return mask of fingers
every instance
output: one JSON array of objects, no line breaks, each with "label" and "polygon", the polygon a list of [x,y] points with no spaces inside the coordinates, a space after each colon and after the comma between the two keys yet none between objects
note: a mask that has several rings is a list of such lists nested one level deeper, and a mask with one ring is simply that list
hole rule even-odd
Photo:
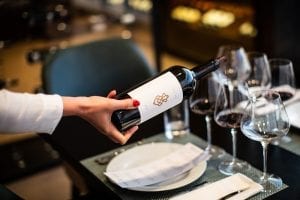
[{"label": "fingers", "polygon": [[110,137],[110,139],[117,143],[121,143],[119,144],[124,145],[130,138],[138,129],[138,126],[135,126],[131,128],[123,133],[124,134],[120,133],[116,128],[113,132],[109,137]]},{"label": "fingers", "polygon": [[111,90],[107,96],[107,98],[114,98],[115,97],[117,93],[116,90],[112,90],[112,92]]},{"label": "fingers", "polygon": [[124,136],[125,140],[124,141],[122,142],[125,142],[120,144],[125,144],[132,136],[138,129],[138,126],[135,126],[131,128],[125,132],[124,131]]},{"label": "fingers", "polygon": [[140,104],[141,103],[137,100],[133,99],[124,99],[122,100],[115,100],[115,103],[113,105],[113,109],[119,110],[120,109],[130,109],[137,108]]},{"label": "fingers", "polygon": [[[113,108],[116,109],[132,109],[137,107],[141,104],[140,103],[138,100],[127,98],[129,99],[118,100],[117,98],[113,105]],[[108,98],[112,99],[116,97],[117,93],[116,90],[112,90],[112,92],[111,90],[107,96],[107,98]]]}]

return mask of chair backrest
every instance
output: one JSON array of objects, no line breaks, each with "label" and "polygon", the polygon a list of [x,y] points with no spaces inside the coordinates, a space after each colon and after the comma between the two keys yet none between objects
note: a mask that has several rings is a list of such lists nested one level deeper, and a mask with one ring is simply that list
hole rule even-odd
[{"label": "chair backrest", "polygon": [[[42,88],[45,93],[52,94],[54,93],[62,95],[75,96],[86,96],[97,95],[106,96],[109,91],[115,89],[119,92],[123,91],[148,78],[154,75],[155,71],[149,64],[136,44],[131,40],[113,38],[76,46],[58,51],[46,58],[42,71]],[[55,131],[50,137],[44,136],[49,143],[61,152],[78,160],[89,156],[115,148],[117,145],[101,134],[92,126],[85,121],[77,117],[67,117],[62,119]],[[138,140],[141,138],[155,134],[156,132],[150,132],[136,137],[134,141]],[[158,123],[163,121],[159,119]]]},{"label": "chair backrest", "polygon": [[78,96],[82,95],[86,96],[95,95],[100,95],[105,96],[110,90],[115,89],[119,92],[124,90],[154,75],[154,70],[148,63],[138,46],[131,40],[116,38],[102,40],[76,46],[58,51],[46,58],[43,68],[42,73],[43,90],[47,93],[56,93],[61,95]]}]

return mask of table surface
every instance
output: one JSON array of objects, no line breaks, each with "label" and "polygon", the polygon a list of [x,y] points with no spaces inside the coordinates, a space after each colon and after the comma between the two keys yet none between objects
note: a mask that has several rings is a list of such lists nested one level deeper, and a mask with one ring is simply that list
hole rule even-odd
[{"label": "table surface", "polygon": [[[206,147],[207,143],[202,139],[198,137],[191,133],[181,137],[177,137],[172,140],[168,140],[163,133],[161,133],[138,142],[101,154],[82,160],[81,164],[87,169],[103,183],[123,200],[140,200],[155,199],[166,200],[173,196],[193,189],[200,184],[204,183],[202,182],[212,183],[226,177],[227,176],[219,172],[217,168],[221,160],[222,159],[211,159],[207,161],[207,166],[204,174],[200,176],[193,182],[182,187],[179,187],[172,190],[163,191],[155,192],[139,192],[123,189],[110,182],[104,174],[108,163],[103,163],[104,158],[111,157],[116,151],[118,152],[121,150],[125,151],[132,148],[145,144],[161,142],[166,143],[182,143],[180,144],[192,143],[199,147],[203,149]],[[263,199],[289,187],[285,183],[280,189],[273,188],[271,192],[265,193],[259,193],[250,198],[250,200],[258,200]],[[240,172],[251,178],[256,178],[261,176],[262,172],[254,167],[250,167],[250,169],[244,169]],[[227,160],[232,158],[231,154],[227,154],[221,158]]]},{"label": "table surface", "polygon": [[[287,187],[280,191],[265,198],[268,199],[300,199],[300,186],[299,182],[300,176],[300,157],[297,150],[297,143],[293,142],[293,149],[289,149],[286,144],[280,145],[270,145],[268,153],[268,172],[280,176]],[[102,152],[83,158],[70,160],[71,163],[85,179],[85,180],[92,192],[95,196],[99,195],[103,196],[104,194],[110,199],[126,199],[120,194],[129,192],[123,189],[120,191],[116,191],[114,187],[104,180],[102,180],[94,174],[84,162],[96,157],[106,152]],[[262,148],[260,143],[250,140],[239,132],[237,139],[237,156],[238,158],[246,161],[254,167],[254,169],[263,169]],[[226,152],[231,153],[232,151],[232,147],[230,131],[222,128],[213,123],[212,143],[226,149]],[[202,116],[199,116],[191,114],[191,132],[194,133],[193,137],[201,138],[205,140],[206,131],[205,128],[205,121]],[[298,135],[300,131],[296,129],[291,129],[293,138],[299,139]],[[133,145],[137,142],[135,141],[128,144],[129,145]],[[148,198],[151,199],[158,199],[162,196],[158,196],[157,198]],[[162,132],[156,132],[152,135],[156,135]],[[89,149],[82,149],[82,151],[89,151]],[[147,128],[151,127],[158,128],[151,125]],[[91,155],[90,151],[87,155]],[[142,132],[137,133],[142,135]]]}]

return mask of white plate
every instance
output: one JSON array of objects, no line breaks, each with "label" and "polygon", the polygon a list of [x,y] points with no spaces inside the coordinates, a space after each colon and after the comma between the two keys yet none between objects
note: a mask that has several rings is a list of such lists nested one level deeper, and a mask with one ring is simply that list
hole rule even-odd
[{"label": "white plate", "polygon": [[290,122],[291,125],[297,128],[300,128],[300,102],[297,102],[286,106],[286,109]]},{"label": "white plate", "polygon": [[[140,166],[152,161],[163,157],[173,152],[179,148],[183,144],[171,143],[149,143],[132,148],[120,154],[113,159],[111,161],[108,165],[106,170],[107,172],[121,170],[129,169],[131,168]],[[138,191],[146,191],[150,192],[157,191],[163,191],[175,189],[186,185],[196,180],[205,172],[207,164],[206,161],[201,162],[195,167],[186,173],[176,177],[164,182],[147,186],[131,188],[127,189]]]}]

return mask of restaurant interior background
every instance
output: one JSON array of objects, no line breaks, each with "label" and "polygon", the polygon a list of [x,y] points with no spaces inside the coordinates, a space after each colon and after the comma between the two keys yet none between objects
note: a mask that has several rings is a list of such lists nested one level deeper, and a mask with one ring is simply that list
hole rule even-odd
[{"label": "restaurant interior background", "polygon": [[[156,0],[83,0],[0,0],[0,87],[14,91],[36,93],[40,91],[41,80],[40,76],[43,60],[46,54],[72,46],[113,37],[120,37],[134,40],[140,48],[153,68],[159,71],[176,64],[192,67],[194,64],[203,62],[215,56],[218,47],[223,44],[237,43],[243,45],[248,50],[257,50],[266,52],[269,57],[284,57],[293,60],[298,87],[300,82],[300,78],[297,77],[300,72],[299,65],[300,57],[299,52],[299,27],[296,20],[298,0],[281,1],[277,0],[271,2],[255,0],[169,0],[162,1]],[[1,184],[5,184],[15,191],[29,197],[34,197],[38,199],[40,194],[45,195],[45,191],[53,190],[52,194],[58,195],[56,199],[65,199],[71,196],[71,181],[66,173],[59,155],[49,144],[33,133],[15,135],[0,135],[0,176]]]}]

